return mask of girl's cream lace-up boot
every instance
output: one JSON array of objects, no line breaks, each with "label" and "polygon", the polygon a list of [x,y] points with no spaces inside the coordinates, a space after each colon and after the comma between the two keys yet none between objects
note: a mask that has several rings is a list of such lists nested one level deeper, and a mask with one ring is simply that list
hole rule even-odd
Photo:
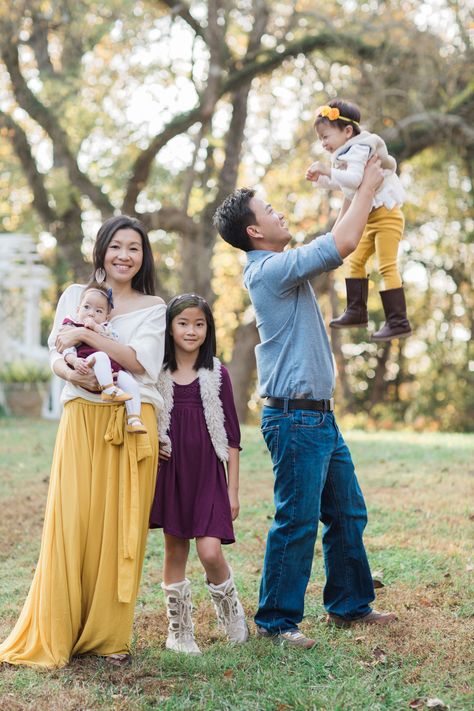
[{"label": "girl's cream lace-up boot", "polygon": [[221,584],[217,585],[210,583],[206,580],[206,585],[210,593],[217,615],[219,623],[224,629],[229,640],[236,643],[244,643],[248,640],[249,633],[243,608],[238,597],[233,577],[232,569],[229,566],[229,578]]},{"label": "girl's cream lace-up boot", "polygon": [[201,654],[201,651],[195,641],[194,636],[194,627],[192,619],[191,589],[190,582],[186,577],[183,581],[166,585],[162,582],[161,586],[165,595],[167,616],[169,621],[168,628],[168,636],[166,642],[166,649],[189,654]]}]

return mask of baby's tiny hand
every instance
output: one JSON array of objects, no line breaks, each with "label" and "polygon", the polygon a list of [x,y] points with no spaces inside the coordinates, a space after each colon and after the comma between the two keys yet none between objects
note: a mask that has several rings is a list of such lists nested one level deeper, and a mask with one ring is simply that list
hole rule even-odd
[{"label": "baby's tiny hand", "polygon": [[313,182],[317,181],[321,175],[328,175],[328,169],[321,161],[315,161],[307,170],[306,175],[306,179]]},{"label": "baby's tiny hand", "polygon": [[84,326],[89,329],[96,331],[97,331],[97,325],[92,316],[87,316],[84,321]]},{"label": "baby's tiny hand", "polygon": [[90,368],[88,363],[85,359],[81,358],[76,358],[76,359],[74,363],[74,369],[78,372],[84,375],[86,375],[90,372]]}]

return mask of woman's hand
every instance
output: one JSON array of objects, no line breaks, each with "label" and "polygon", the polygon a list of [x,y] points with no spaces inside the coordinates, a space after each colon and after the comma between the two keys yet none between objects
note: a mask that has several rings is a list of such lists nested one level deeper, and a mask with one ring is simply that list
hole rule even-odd
[{"label": "woman's hand", "polygon": [[161,447],[159,449],[159,459],[166,461],[170,460],[171,456],[171,453],[168,452]]},{"label": "woman's hand", "polygon": [[234,521],[239,515],[240,507],[239,499],[238,495],[238,491],[232,488],[228,488],[228,493],[231,511],[232,520]]},{"label": "woman's hand", "polygon": [[61,353],[66,349],[77,345],[82,342],[83,338],[81,336],[83,329],[82,327],[64,326],[59,332],[56,338],[55,346],[58,352]]}]

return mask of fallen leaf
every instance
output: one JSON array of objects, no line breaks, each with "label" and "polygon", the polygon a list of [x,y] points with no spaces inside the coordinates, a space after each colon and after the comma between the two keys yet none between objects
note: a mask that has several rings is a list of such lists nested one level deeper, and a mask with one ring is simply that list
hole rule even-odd
[{"label": "fallen leaf", "polygon": [[409,708],[416,709],[423,708],[424,704],[424,699],[422,698],[416,698],[409,702]]},{"label": "fallen leaf", "polygon": [[232,669],[228,669],[224,671],[223,675],[227,678],[232,678],[234,674],[233,670]]},{"label": "fallen leaf", "polygon": [[432,602],[427,598],[425,597],[421,597],[419,600],[419,604],[426,607],[430,607],[432,606]]},{"label": "fallen leaf", "polygon": [[358,636],[360,637],[356,637],[354,641],[357,642],[361,642],[365,640],[367,638],[364,636]]},{"label": "fallen leaf", "polygon": [[445,573],[443,577],[447,579],[451,578],[451,574],[448,572],[446,573]]},{"label": "fallen leaf", "polygon": [[372,653],[376,660],[381,662],[385,662],[387,658],[386,652],[382,649],[379,647],[375,647]]},{"label": "fallen leaf", "polygon": [[437,698],[430,698],[432,699],[427,699],[427,700],[426,704],[427,708],[434,708],[442,710],[449,709],[449,706],[445,704],[444,703],[441,699]]},{"label": "fallen leaf", "polygon": [[375,578],[373,578],[373,583],[374,589],[380,589],[385,587],[384,583],[382,581]]}]

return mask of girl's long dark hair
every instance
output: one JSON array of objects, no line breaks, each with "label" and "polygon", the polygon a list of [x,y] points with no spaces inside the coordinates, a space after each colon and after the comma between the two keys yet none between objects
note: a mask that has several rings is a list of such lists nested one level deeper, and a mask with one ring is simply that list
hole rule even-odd
[{"label": "girl's long dark hair", "polygon": [[171,325],[174,318],[175,318],[187,308],[199,308],[203,313],[205,317],[207,325],[207,331],[205,341],[200,347],[199,352],[193,367],[196,370],[203,368],[213,370],[214,365],[213,358],[216,354],[216,345],[215,324],[211,309],[205,299],[198,295],[193,293],[189,293],[175,296],[167,305],[166,318],[165,349],[164,360],[164,368],[174,372],[177,368],[175,347],[171,332]]},{"label": "girl's long dark hair", "polygon": [[142,265],[139,271],[132,279],[132,288],[144,294],[155,295],[155,270],[153,256],[147,232],[143,224],[137,219],[124,215],[120,215],[110,218],[103,223],[98,232],[93,252],[93,259],[94,271],[93,278],[97,269],[104,267],[104,260],[106,252],[111,241],[117,231],[123,229],[132,229],[140,235],[142,243],[143,259]]}]

